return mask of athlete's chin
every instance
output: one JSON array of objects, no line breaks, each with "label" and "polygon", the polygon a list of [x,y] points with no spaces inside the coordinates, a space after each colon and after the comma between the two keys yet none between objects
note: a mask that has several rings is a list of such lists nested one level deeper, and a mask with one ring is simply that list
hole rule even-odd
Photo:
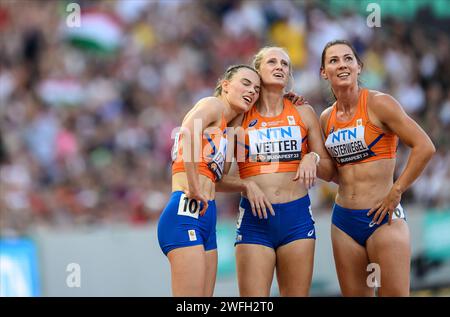
[{"label": "athlete's chin", "polygon": [[244,103],[245,104],[239,104],[235,106],[235,111],[239,113],[243,113],[248,111],[249,110],[250,110],[253,105],[252,104],[248,104]]},{"label": "athlete's chin", "polygon": [[352,80],[346,79],[348,80],[340,80],[333,83],[333,87],[340,88],[347,88],[353,86],[355,84]]}]

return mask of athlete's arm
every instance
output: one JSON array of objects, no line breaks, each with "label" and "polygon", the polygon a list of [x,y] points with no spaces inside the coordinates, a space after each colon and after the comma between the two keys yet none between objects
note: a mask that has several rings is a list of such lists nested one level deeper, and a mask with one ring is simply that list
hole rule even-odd
[{"label": "athlete's arm", "polygon": [[[259,218],[267,218],[267,208],[274,216],[274,212],[271,204],[259,187],[255,182],[241,179],[239,175],[236,161],[233,162],[233,156],[238,158],[237,151],[238,151],[237,144],[237,140],[246,136],[240,133],[244,131],[238,131],[242,124],[243,113],[228,124],[234,129],[229,131],[228,136],[235,148],[231,149],[227,149],[227,160],[225,168],[226,173],[220,181],[216,183],[216,192],[241,192],[245,194],[251,205],[253,216],[258,215]],[[239,141],[245,143],[245,139]],[[229,154],[234,152],[234,154]]]},{"label": "athlete's arm", "polygon": [[276,215],[271,204],[264,193],[254,181],[250,180],[241,179],[239,175],[234,175],[226,174],[216,185],[216,192],[241,192],[245,194],[250,203],[252,210],[253,215],[257,216],[261,219],[263,218],[267,219],[267,208],[271,214]]},{"label": "athlete's arm", "polygon": [[[323,136],[326,136],[327,130],[326,132],[327,127],[327,123],[330,116],[333,108],[331,107],[326,108],[321,114],[319,119],[321,130],[321,131],[323,134]],[[331,157],[330,158],[336,170],[333,177],[332,177],[331,181],[337,183],[335,184],[339,184],[339,180],[338,176],[337,169],[336,165]],[[327,153],[329,156],[328,152]]]},{"label": "athlete's arm", "polygon": [[227,131],[228,139],[228,145],[226,153],[226,158],[224,166],[224,175],[228,174],[234,158],[237,157],[237,143],[236,134],[239,133],[238,129],[240,128],[243,120],[244,114],[240,114],[228,123]]},{"label": "athlete's arm", "polygon": [[326,130],[327,128],[327,123],[332,111],[332,107],[328,107],[328,108],[324,110],[321,114],[319,119],[320,123],[321,130],[324,136],[328,135]]},{"label": "athlete's arm", "polygon": [[[233,163],[237,153],[236,133],[236,129],[241,126],[243,119],[244,114],[240,114],[229,123],[228,134],[229,145],[227,149],[225,166],[224,167],[224,174],[221,180],[216,183],[216,191],[221,192],[241,192],[245,191],[245,182],[240,178],[236,167],[236,163]],[[232,167],[231,171],[230,170],[231,166]]]},{"label": "athlete's arm", "polygon": [[327,181],[331,181],[336,173],[336,170],[334,164],[325,148],[323,137],[320,127],[319,121],[313,109],[310,105],[303,105],[305,106],[297,107],[297,109],[308,129],[308,145],[310,152],[316,152],[320,157],[320,161],[318,166],[316,166],[316,157],[310,153],[303,157],[294,180],[300,179],[300,181],[304,183],[306,188],[310,188],[314,183],[317,176]]},{"label": "athlete's arm", "polygon": [[200,100],[186,116],[182,124],[182,129],[180,130],[183,134],[182,142],[183,150],[183,161],[188,183],[188,193],[186,193],[187,197],[203,202],[203,206],[200,215],[203,215],[208,206],[208,201],[202,192],[200,191],[198,167],[198,163],[201,158],[203,130],[207,127],[219,119],[218,113],[223,113],[223,105],[217,98],[209,97]]},{"label": "athlete's arm", "polygon": [[373,220],[379,224],[384,218],[387,212],[389,212],[389,223],[391,222],[392,214],[395,209],[400,202],[402,195],[420,175],[435,152],[435,147],[429,137],[417,123],[407,115],[401,106],[392,96],[386,94],[378,93],[371,99],[370,110],[383,125],[383,128],[387,128],[396,134],[402,142],[412,149],[405,168],[393,185],[388,195],[371,209],[368,214],[375,213]]}]

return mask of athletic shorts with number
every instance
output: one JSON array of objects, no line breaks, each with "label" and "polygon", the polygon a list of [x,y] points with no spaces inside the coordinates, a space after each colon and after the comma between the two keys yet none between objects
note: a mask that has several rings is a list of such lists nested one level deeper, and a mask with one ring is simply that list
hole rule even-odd
[{"label": "athletic shorts with number", "polygon": [[[387,214],[379,225],[372,221],[375,214],[375,212],[369,216],[366,215],[370,209],[352,209],[344,208],[336,204],[333,206],[332,219],[332,224],[333,224],[352,238],[362,246],[366,245],[367,240],[379,227],[388,222],[389,215]],[[402,219],[406,221],[405,213],[401,205],[399,204],[394,211],[392,219]]]},{"label": "athletic shorts with number", "polygon": [[313,217],[310,206],[310,200],[308,195],[291,202],[278,204],[272,204],[275,214],[273,217],[267,209],[268,219],[261,219],[257,216],[253,216],[250,202],[242,196],[239,208],[240,212],[237,224],[237,232],[235,245],[240,244],[260,244],[275,249],[296,240],[303,239],[316,239]]},{"label": "athletic shorts with number", "polygon": [[206,252],[217,248],[216,235],[216,207],[214,199],[208,202],[208,208],[203,216],[199,216],[200,206],[199,201],[193,200],[189,200],[181,190],[173,192],[167,205],[161,214],[158,225],[158,238],[159,244],[165,256],[172,250],[178,248],[199,245],[203,245]]}]

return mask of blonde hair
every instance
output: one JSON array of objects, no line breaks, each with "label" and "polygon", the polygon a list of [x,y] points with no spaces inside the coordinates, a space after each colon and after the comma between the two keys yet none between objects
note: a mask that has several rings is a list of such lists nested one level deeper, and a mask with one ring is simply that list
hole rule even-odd
[{"label": "blonde hair", "polygon": [[[272,46],[266,46],[262,48],[254,55],[252,62],[252,66],[258,71],[259,74],[262,60],[268,51],[272,49],[276,49],[280,50],[288,56],[289,60],[289,80],[287,84],[287,87],[291,86],[291,90],[292,88],[294,79],[293,76],[293,68],[290,59],[289,55],[286,49],[282,47]],[[288,91],[290,90],[289,88]]]},{"label": "blonde hair", "polygon": [[224,80],[231,80],[237,72],[238,70],[242,68],[246,68],[251,70],[255,72],[258,76],[259,78],[259,73],[252,67],[248,65],[242,64],[238,64],[240,65],[233,65],[227,68],[227,69],[223,75],[217,82],[214,92],[214,96],[217,97],[221,95],[222,93],[222,84]]}]

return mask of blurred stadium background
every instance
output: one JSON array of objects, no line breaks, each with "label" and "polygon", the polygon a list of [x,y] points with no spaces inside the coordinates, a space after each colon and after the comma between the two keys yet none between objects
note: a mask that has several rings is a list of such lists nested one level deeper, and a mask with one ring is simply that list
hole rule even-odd
[{"label": "blurred stadium background", "polygon": [[[438,151],[424,173],[402,197],[411,231],[413,252],[411,278],[412,296],[450,296],[450,0],[400,0],[373,1],[357,0],[308,1],[222,0],[211,1],[165,0],[51,1],[1,0],[0,5],[0,157],[0,296],[170,296],[169,264],[159,249],[156,237],[156,222],[170,194],[170,163],[171,133],[195,101],[212,93],[217,79],[229,64],[248,63],[260,47],[271,44],[286,47],[292,59],[295,80],[294,91],[305,96],[319,113],[332,101],[329,86],[319,78],[320,54],[326,41],[339,38],[350,39],[365,62],[362,85],[392,94],[433,139]],[[339,292],[329,238],[330,212],[336,187],[322,182],[311,191],[318,234],[312,296],[338,296]],[[219,270],[215,296],[238,296],[234,262],[234,228],[239,195],[218,195]],[[381,27],[368,27],[368,3],[377,3],[381,9]],[[81,28],[71,24],[72,2],[81,6]],[[397,174],[405,166],[408,150],[401,144],[398,151]],[[76,287],[69,282],[74,272],[72,262],[80,271],[81,284]],[[279,294],[275,283],[272,295]]]}]

